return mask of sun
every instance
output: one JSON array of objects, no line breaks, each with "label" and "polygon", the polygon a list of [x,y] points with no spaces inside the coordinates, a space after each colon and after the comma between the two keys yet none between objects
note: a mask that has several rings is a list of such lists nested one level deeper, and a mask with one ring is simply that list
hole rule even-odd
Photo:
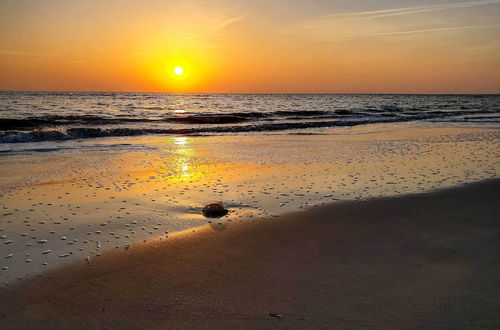
[{"label": "sun", "polygon": [[184,74],[184,70],[183,67],[179,66],[175,66],[177,67],[174,67],[173,71],[176,76],[181,76]]},{"label": "sun", "polygon": [[193,77],[194,79],[193,70],[193,65],[187,59],[183,58],[172,58],[161,64],[162,68],[159,72],[163,75],[163,79],[169,80],[165,82],[177,88],[184,88],[189,85],[193,83]]}]

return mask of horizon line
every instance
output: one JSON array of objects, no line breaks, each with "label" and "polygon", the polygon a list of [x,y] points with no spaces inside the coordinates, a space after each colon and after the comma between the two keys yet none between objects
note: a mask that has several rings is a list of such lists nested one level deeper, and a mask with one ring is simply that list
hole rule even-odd
[{"label": "horizon line", "polygon": [[148,91],[90,91],[68,90],[63,91],[55,90],[0,90],[0,93],[69,93],[108,94],[114,93],[119,94],[160,94],[183,95],[197,95],[201,94],[208,95],[206,94],[223,95],[493,95],[491,96],[500,95],[500,92],[474,92],[452,93],[442,93],[438,92],[434,93],[430,92],[412,92],[408,93],[402,92],[336,92],[273,92],[170,92]]}]

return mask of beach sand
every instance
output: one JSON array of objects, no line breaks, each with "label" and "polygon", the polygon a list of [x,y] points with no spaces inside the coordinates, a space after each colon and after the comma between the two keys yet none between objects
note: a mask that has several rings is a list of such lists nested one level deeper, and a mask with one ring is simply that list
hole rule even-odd
[{"label": "beach sand", "polygon": [[[208,203],[223,201],[230,211],[227,216],[212,222],[222,227],[237,222],[279,217],[283,214],[341,201],[365,200],[426,192],[489,179],[497,178],[500,171],[498,140],[500,136],[497,129],[485,127],[450,127],[413,123],[385,125],[372,125],[323,131],[314,135],[273,135],[173,137],[163,136],[90,139],[83,141],[64,141],[58,144],[61,150],[6,153],[0,159],[0,288],[24,281],[76,260],[83,262],[89,257],[96,258],[106,251],[121,249],[128,245],[151,240],[173,233],[209,224],[209,220],[203,217],[201,210]],[[26,151],[34,146],[25,145]]]},{"label": "beach sand", "polygon": [[461,187],[420,194],[374,199],[366,201],[346,201],[288,214],[278,219],[226,224],[211,224],[172,235],[167,239],[150,241],[127,250],[110,251],[92,260],[90,265],[77,262],[52,270],[43,276],[15,283],[2,289],[0,296],[0,328],[47,329],[114,329],[137,328],[173,329],[180,328],[207,329],[218,328],[235,329],[239,328],[386,329],[434,328],[445,329],[500,329],[500,285],[498,278],[500,243],[500,180],[490,180]]}]

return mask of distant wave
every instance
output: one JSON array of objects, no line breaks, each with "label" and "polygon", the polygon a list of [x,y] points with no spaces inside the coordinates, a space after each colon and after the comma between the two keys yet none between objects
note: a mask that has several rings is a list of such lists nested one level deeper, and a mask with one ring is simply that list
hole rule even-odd
[{"label": "distant wave", "polygon": [[143,135],[160,134],[191,135],[203,133],[241,133],[271,131],[277,131],[301,129],[363,125],[368,124],[397,122],[413,120],[411,119],[398,118],[396,119],[362,120],[326,121],[299,122],[291,123],[267,123],[238,126],[224,126],[185,128],[112,128],[90,127],[65,128],[51,129],[51,128],[28,131],[8,131],[0,132],[0,143],[28,142],[78,139],[104,137],[133,136]]},{"label": "distant wave", "polygon": [[[25,131],[14,130],[0,131],[0,143],[35,142],[42,141],[79,139],[105,137],[131,136],[160,134],[169,135],[192,135],[208,133],[242,133],[292,130],[314,128],[353,126],[371,124],[400,122],[429,119],[434,119],[440,121],[440,119],[433,116],[421,115],[417,117],[409,117],[350,120],[335,120],[304,122],[280,123],[265,123],[233,126],[229,125],[223,126],[197,127],[191,128],[112,128],[94,127],[48,128]],[[462,119],[446,120],[452,122],[476,122],[475,118],[460,118]],[[499,120],[480,120],[486,123],[498,123]]]},{"label": "distant wave", "polygon": [[402,117],[406,118],[411,117],[415,120],[436,117],[443,117],[463,115],[473,115],[495,113],[494,110],[462,111],[444,111],[440,110],[430,111],[412,111],[407,109],[404,111],[396,111],[390,107],[385,107],[385,109],[320,111],[309,111],[305,110],[291,111],[278,111],[262,113],[258,112],[236,112],[228,114],[216,114],[212,113],[194,114],[185,113],[177,116],[170,116],[162,118],[137,118],[117,116],[113,118],[94,116],[62,116],[56,115],[41,117],[17,118],[0,118],[0,131],[25,130],[64,126],[94,126],[115,125],[135,123],[153,124],[158,123],[193,124],[193,125],[228,124],[242,123],[263,120],[272,121],[295,120],[312,118],[317,119],[333,119],[353,117]]},{"label": "distant wave", "polygon": [[192,95],[109,93],[34,93],[0,92],[0,143],[50,141],[119,136],[131,136],[157,134],[178,134],[189,135],[283,131],[296,130],[288,133],[299,133],[303,129],[423,120],[457,122],[500,123],[500,96],[460,95],[333,95],[324,94],[312,95],[233,95],[228,94]]},{"label": "distant wave", "polygon": [[113,117],[115,118],[94,116],[73,116],[75,115],[63,116],[55,115],[43,117],[15,118],[0,118],[0,130],[13,130],[70,125],[90,125],[94,126],[133,123],[163,123],[167,122],[183,124],[223,124],[240,123],[262,119],[301,119],[314,117],[321,118],[333,118],[344,115],[352,114],[352,111],[341,110],[336,112],[326,111],[277,111],[264,113],[256,112],[236,112],[228,114],[220,114],[208,113],[196,114],[184,113],[181,115],[168,116],[161,118],[136,118],[120,116]]}]

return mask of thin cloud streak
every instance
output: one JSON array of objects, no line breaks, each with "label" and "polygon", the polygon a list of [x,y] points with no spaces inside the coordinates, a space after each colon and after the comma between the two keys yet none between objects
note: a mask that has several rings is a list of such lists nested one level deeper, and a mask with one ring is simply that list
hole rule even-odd
[{"label": "thin cloud streak", "polygon": [[242,15],[239,16],[223,20],[213,25],[209,26],[203,26],[203,28],[199,28],[199,31],[193,34],[186,33],[170,29],[170,33],[179,35],[181,36],[172,40],[179,41],[184,41],[200,39],[204,38],[208,36],[213,36],[232,24],[238,22],[246,16]]},{"label": "thin cloud streak", "polygon": [[86,59],[76,59],[74,60],[70,60],[63,62],[66,64],[79,64],[84,63],[89,61]]},{"label": "thin cloud streak", "polygon": [[332,18],[330,19],[353,20],[363,20],[381,18],[386,17],[408,15],[426,12],[430,12],[444,10],[458,9],[482,6],[500,4],[500,0],[482,0],[480,1],[474,1],[446,4],[441,4],[422,6],[400,8],[379,10],[361,12],[347,13],[336,13],[317,17],[320,18],[325,19]]},{"label": "thin cloud streak", "polygon": [[449,31],[462,30],[483,28],[498,27],[500,26],[500,22],[499,24],[481,25],[462,26],[456,27],[437,28],[416,30],[405,31],[385,32],[362,35],[363,37],[378,36],[396,35],[413,34],[430,32]]},{"label": "thin cloud streak", "polygon": [[223,21],[214,28],[214,31],[219,31],[234,23],[238,22],[244,18],[245,16],[246,15],[243,15],[228,19],[224,21]]},{"label": "thin cloud streak", "polygon": [[1,50],[0,48],[0,55],[7,55],[24,56],[43,57],[51,57],[55,56],[55,54],[47,53],[27,52],[25,51],[11,50]]},{"label": "thin cloud streak", "polygon": [[454,27],[434,28],[414,30],[401,31],[385,32],[364,34],[360,34],[348,36],[340,37],[328,40],[324,40],[323,42],[339,42],[351,40],[362,39],[366,38],[390,36],[407,35],[416,34],[437,32],[458,31],[478,29],[500,27],[500,23],[496,24],[482,25],[458,26]]},{"label": "thin cloud streak", "polygon": [[[375,37],[419,34],[426,33],[493,28],[500,26],[499,20],[489,21],[478,21],[472,16],[465,16],[462,20],[464,24],[452,20],[447,24],[443,24],[450,18],[457,17],[450,13],[445,15],[444,10],[475,7],[500,4],[500,0],[483,0],[479,1],[470,1],[457,3],[439,4],[423,6],[377,10],[353,13],[335,14],[324,16],[318,16],[312,19],[306,20],[289,27],[285,32],[325,42],[334,42],[366,38]],[[427,13],[428,19],[416,21],[408,18],[403,21],[391,22],[392,16],[411,15],[416,15],[423,12]]]}]

